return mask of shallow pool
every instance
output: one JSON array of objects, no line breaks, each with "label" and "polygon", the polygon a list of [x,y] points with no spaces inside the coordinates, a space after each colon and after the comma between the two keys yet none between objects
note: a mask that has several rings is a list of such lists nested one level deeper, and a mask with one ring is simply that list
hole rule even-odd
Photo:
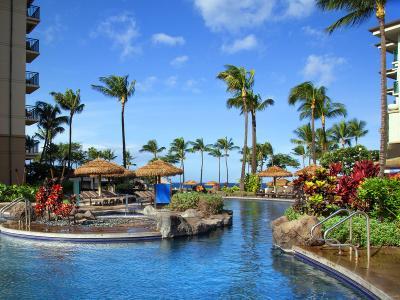
[{"label": "shallow pool", "polygon": [[81,244],[27,241],[0,235],[0,299],[185,299],[356,299],[364,297],[323,273],[291,257],[272,250],[272,235],[269,225],[270,221],[281,215],[289,203],[271,202],[228,200],[225,207],[234,210],[234,222],[232,228],[218,231],[207,236],[150,242],[107,244]]}]

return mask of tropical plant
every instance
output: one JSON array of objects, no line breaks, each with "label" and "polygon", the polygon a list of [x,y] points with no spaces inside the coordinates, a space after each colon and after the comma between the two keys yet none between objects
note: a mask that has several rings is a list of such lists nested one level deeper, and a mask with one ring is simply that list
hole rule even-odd
[{"label": "tropical plant", "polygon": [[125,158],[127,166],[127,170],[128,169],[132,166],[136,166],[136,164],[132,162],[135,158],[130,152],[128,149],[125,153],[126,158]]},{"label": "tropical plant", "polygon": [[260,170],[261,172],[263,168],[269,157],[273,156],[274,151],[272,146],[269,142],[265,142],[265,143],[257,145],[257,155],[258,163]]},{"label": "tropical plant", "polygon": [[186,153],[189,152],[189,142],[186,142],[184,138],[182,137],[174,139],[170,146],[169,154],[176,157],[180,162],[181,167],[183,171],[183,174],[182,174],[180,183],[182,187],[182,184],[185,180],[185,167],[184,162],[186,159]]},{"label": "tropical plant", "polygon": [[350,127],[351,135],[353,137],[354,137],[356,145],[358,145],[358,139],[365,136],[368,132],[368,131],[369,130],[365,129],[366,125],[366,122],[361,120],[353,119],[348,122],[348,126]]},{"label": "tropical plant", "polygon": [[153,154],[155,160],[156,159],[157,159],[158,154],[162,152],[167,148],[164,147],[160,147],[155,139],[154,139],[147,141],[147,144],[143,145],[139,152],[148,152]]},{"label": "tropical plant", "polygon": [[220,72],[217,76],[217,78],[222,80],[226,83],[227,87],[227,91],[234,94],[235,98],[241,96],[243,105],[241,110],[243,113],[245,119],[244,142],[243,149],[243,153],[240,183],[240,188],[243,192],[244,188],[245,169],[247,148],[248,124],[248,118],[247,95],[251,90],[254,84],[254,79],[255,71],[253,70],[248,71],[242,67],[238,67],[231,65],[225,65],[225,71]]},{"label": "tropical plant", "polygon": [[305,163],[305,158],[307,154],[306,147],[305,149],[304,145],[299,145],[292,149],[294,155],[301,157],[302,161],[302,165],[304,169]]},{"label": "tropical plant", "polygon": [[35,140],[34,137],[32,137],[28,135],[26,135],[25,138],[25,150],[28,151],[29,151],[35,147],[39,142],[40,141]]},{"label": "tropical plant", "polygon": [[97,149],[94,147],[89,147],[87,151],[87,159],[88,161],[93,160],[97,158],[100,158],[101,154],[101,151]]},{"label": "tropical plant", "polygon": [[213,146],[209,148],[208,153],[209,155],[218,159],[218,179],[219,187],[221,184],[221,157],[223,157],[224,156],[220,149],[214,145]]},{"label": "tropical plant", "polygon": [[69,129],[69,137],[68,160],[68,168],[71,169],[72,153],[72,126],[73,118],[75,114],[79,114],[84,110],[85,105],[81,103],[80,92],[79,88],[75,93],[72,89],[67,89],[65,93],[51,92],[50,94],[54,97],[55,101],[59,104],[62,109],[69,111],[69,117],[68,121]]},{"label": "tropical plant", "polygon": [[228,186],[229,180],[228,162],[229,152],[240,148],[237,146],[235,146],[233,141],[232,138],[229,138],[229,140],[227,137],[223,138],[218,139],[215,145],[215,147],[219,149],[224,153],[226,170],[226,186]]},{"label": "tropical plant", "polygon": [[275,166],[277,166],[283,168],[291,167],[298,168],[300,165],[298,161],[289,155],[287,154],[277,153],[279,154],[276,154],[272,155],[268,164],[268,167]]},{"label": "tropical plant", "polygon": [[335,142],[341,145],[343,149],[346,145],[351,146],[351,139],[353,138],[352,131],[350,126],[347,122],[343,120],[343,121],[334,124],[330,130],[329,128],[329,133],[328,133],[331,139]]},{"label": "tropical plant", "polygon": [[255,193],[259,191],[261,187],[261,178],[256,174],[246,174],[245,183],[245,191]]},{"label": "tropical plant", "polygon": [[126,158],[125,151],[126,153],[125,132],[125,120],[124,116],[126,103],[129,97],[133,95],[135,91],[136,80],[129,82],[128,75],[122,76],[111,75],[107,77],[100,77],[99,81],[105,85],[92,85],[93,89],[98,91],[104,95],[110,97],[117,98],[120,102],[122,107],[121,114],[122,143],[123,155],[123,165],[126,169]]},{"label": "tropical plant", "polygon": [[[101,150],[99,154],[99,157],[103,159],[108,161],[112,161],[118,157],[115,155],[115,151],[111,150],[113,149],[106,148],[108,149]],[[125,151],[124,153],[126,153]],[[126,160],[126,157],[125,158]]]},{"label": "tropical plant", "polygon": [[345,11],[346,15],[342,17],[326,29],[330,34],[337,29],[346,26],[350,26],[359,25],[371,17],[374,13],[379,23],[381,58],[381,68],[380,72],[381,78],[381,98],[380,103],[381,113],[380,146],[380,171],[379,175],[383,178],[385,169],[387,150],[387,136],[388,132],[387,117],[387,97],[386,46],[385,23],[385,10],[386,0],[365,0],[361,1],[355,0],[316,0],[317,6],[324,10]]},{"label": "tropical plant", "polygon": [[310,150],[312,159],[314,164],[316,164],[316,154],[315,131],[315,119],[319,117],[316,110],[318,103],[323,101],[321,99],[326,99],[326,88],[323,86],[319,87],[315,86],[312,82],[308,81],[294,87],[290,91],[289,97],[288,101],[290,105],[294,105],[300,103],[298,110],[300,113],[300,119],[310,118],[311,124],[311,146]]},{"label": "tropical plant", "polygon": [[203,182],[203,174],[204,156],[204,152],[208,152],[210,148],[211,145],[206,145],[204,142],[203,138],[199,138],[192,142],[189,142],[192,147],[190,150],[190,152],[194,153],[196,152],[200,152],[201,158],[200,178],[200,184],[204,183]]},{"label": "tropical plant", "polygon": [[309,164],[311,159],[312,138],[312,130],[310,125],[309,123],[304,125],[303,125],[293,131],[296,136],[296,138],[292,139],[291,140],[292,143],[299,146],[303,146],[305,149],[305,153],[309,158]]}]

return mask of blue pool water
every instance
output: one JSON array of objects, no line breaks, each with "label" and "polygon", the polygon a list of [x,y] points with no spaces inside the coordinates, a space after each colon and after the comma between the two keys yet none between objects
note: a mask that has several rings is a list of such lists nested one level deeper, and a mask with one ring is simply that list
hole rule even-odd
[{"label": "blue pool water", "polygon": [[282,214],[288,204],[280,202],[269,202],[228,200],[225,207],[234,210],[234,223],[232,228],[218,231],[207,236],[150,242],[109,244],[80,244],[32,241],[17,239],[0,235],[0,299],[202,299],[360,299],[364,297],[322,272],[291,257],[271,250],[272,242],[271,232],[269,222]]}]

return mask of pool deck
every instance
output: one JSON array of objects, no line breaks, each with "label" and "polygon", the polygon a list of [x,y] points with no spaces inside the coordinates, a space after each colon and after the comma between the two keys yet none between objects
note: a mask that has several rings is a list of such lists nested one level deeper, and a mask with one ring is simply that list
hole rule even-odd
[{"label": "pool deck", "polygon": [[361,290],[372,298],[379,299],[400,299],[400,248],[392,247],[377,248],[371,249],[371,258],[368,266],[365,250],[359,250],[359,258],[356,262],[353,252],[353,257],[351,257],[348,251],[344,252],[340,256],[337,249],[331,249],[320,247],[298,247],[293,247],[294,254],[297,258],[326,271],[331,275]]}]

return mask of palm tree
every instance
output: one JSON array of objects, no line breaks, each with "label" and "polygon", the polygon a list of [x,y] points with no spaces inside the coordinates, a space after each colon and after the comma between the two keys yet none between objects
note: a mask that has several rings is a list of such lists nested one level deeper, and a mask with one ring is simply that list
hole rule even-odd
[{"label": "palm tree", "polygon": [[104,159],[109,161],[113,161],[117,156],[116,156],[114,151],[111,149],[107,149],[100,151],[100,157]]},{"label": "palm tree", "polygon": [[51,145],[53,137],[58,134],[64,132],[63,124],[68,123],[68,117],[64,116],[60,116],[61,112],[59,105],[52,105],[45,102],[39,101],[35,104],[36,109],[39,119],[38,126],[41,130],[44,135],[44,144],[42,154],[41,152],[40,162],[42,162],[45,156],[47,148]]},{"label": "palm tree", "polygon": [[56,102],[60,105],[62,109],[69,111],[69,123],[68,121],[69,129],[69,136],[68,159],[68,168],[71,169],[72,137],[72,126],[73,118],[75,114],[80,114],[83,110],[85,105],[81,103],[80,94],[80,90],[78,89],[75,94],[71,89],[67,89],[65,93],[60,93],[52,92],[50,93],[54,98]]},{"label": "palm tree", "polygon": [[209,148],[208,153],[209,155],[218,159],[218,181],[220,187],[221,181],[221,157],[223,157],[224,156],[220,149],[214,145],[213,146]]},{"label": "palm tree", "polygon": [[226,171],[226,186],[228,186],[229,180],[228,162],[229,152],[239,148],[239,147],[234,145],[232,138],[229,138],[229,140],[226,136],[225,138],[218,139],[215,145],[215,147],[216,147],[221,150],[224,154],[225,159]]},{"label": "palm tree", "polygon": [[147,144],[143,145],[139,152],[148,152],[153,154],[154,155],[154,159],[157,159],[157,155],[162,152],[167,148],[163,147],[159,147],[157,141],[154,139],[147,141]]},{"label": "palm tree", "polygon": [[346,121],[342,121],[338,123],[335,123],[329,131],[329,134],[333,141],[334,141],[342,146],[343,149],[346,145],[352,146],[351,145],[352,133],[351,129],[349,125]]},{"label": "palm tree", "polygon": [[299,145],[292,149],[294,155],[299,156],[302,158],[302,166],[304,169],[305,163],[305,159],[307,152],[305,147],[303,146],[305,145]]},{"label": "palm tree", "polygon": [[272,146],[269,142],[265,142],[265,143],[257,145],[257,154],[260,167],[260,171],[262,171],[264,165],[267,161],[269,157],[272,157],[274,151]]},{"label": "palm tree", "polygon": [[134,94],[136,81],[134,80],[130,82],[128,80],[128,75],[122,76],[111,75],[107,77],[100,77],[98,81],[103,82],[104,86],[100,85],[92,85],[92,88],[102,93],[103,95],[115,98],[117,98],[120,102],[122,106],[121,115],[122,141],[123,151],[123,164],[126,169],[126,158],[125,151],[126,153],[125,132],[125,128],[124,115],[126,102],[128,101],[128,98]]},{"label": "palm tree", "polygon": [[130,166],[136,166],[135,162],[134,164],[133,161],[136,158],[132,155],[131,154],[129,150],[128,149],[125,153],[126,159],[127,168],[128,170]]},{"label": "palm tree", "polygon": [[248,71],[242,67],[238,67],[231,65],[225,65],[225,71],[220,72],[217,76],[217,78],[222,80],[226,83],[228,92],[233,93],[236,97],[240,95],[242,99],[243,107],[242,111],[244,115],[245,119],[244,144],[243,149],[243,153],[240,183],[240,189],[244,191],[245,167],[246,160],[245,156],[247,151],[248,121],[248,117],[247,96],[249,92],[252,88],[254,84],[254,79],[255,71],[253,70]]},{"label": "palm tree", "polygon": [[316,164],[315,124],[315,119],[319,116],[316,114],[317,104],[320,99],[324,99],[326,96],[326,88],[323,86],[319,87],[315,86],[312,82],[308,81],[293,87],[290,92],[288,101],[290,105],[295,105],[296,103],[300,103],[298,110],[300,113],[300,119],[307,117],[309,117],[311,122],[311,131],[312,135],[311,150],[311,156],[314,164]]},{"label": "palm tree", "polygon": [[348,122],[348,124],[350,128],[351,134],[355,139],[355,142],[357,146],[358,144],[358,139],[364,136],[369,132],[367,131],[369,130],[365,129],[366,125],[366,122],[361,120],[357,120],[356,117]]},{"label": "palm tree", "polygon": [[296,134],[296,138],[292,139],[291,138],[291,142],[297,145],[301,145],[305,146],[306,153],[309,157],[309,164],[311,159],[312,140],[313,142],[312,135],[312,131],[311,127],[309,123],[306,124],[301,126],[295,130],[294,131],[295,136]]},{"label": "palm tree", "polygon": [[210,151],[209,150],[211,145],[206,145],[204,142],[203,138],[199,138],[192,142],[189,142],[192,147],[190,150],[190,152],[194,153],[196,152],[200,152],[201,156],[201,165],[200,180],[200,184],[204,183],[203,182],[203,172],[204,156],[204,152]]},{"label": "palm tree", "polygon": [[365,21],[375,13],[377,19],[379,24],[381,52],[381,68],[380,72],[381,76],[381,98],[380,102],[381,110],[380,146],[380,156],[379,160],[380,166],[380,177],[384,177],[384,171],[386,162],[387,148],[387,134],[388,129],[387,122],[387,93],[386,64],[386,47],[385,24],[385,12],[386,0],[317,0],[317,5],[323,10],[344,10],[347,14],[327,28],[327,32],[331,33],[337,29],[346,26],[351,26],[358,25]]},{"label": "palm tree", "polygon": [[186,153],[189,152],[189,142],[186,142],[183,137],[178,138],[174,139],[170,146],[169,155],[176,158],[180,161],[183,172],[180,182],[181,187],[183,185],[182,184],[185,180],[185,169],[184,162],[186,158]]}]

